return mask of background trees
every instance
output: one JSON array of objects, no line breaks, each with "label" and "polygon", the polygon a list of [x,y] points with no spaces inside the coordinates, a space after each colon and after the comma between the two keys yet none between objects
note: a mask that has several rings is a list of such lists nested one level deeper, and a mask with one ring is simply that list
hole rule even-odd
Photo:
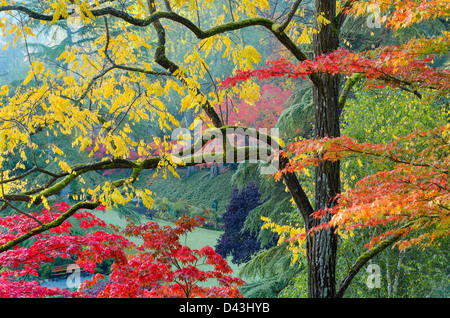
[{"label": "background trees", "polygon": [[[315,138],[286,147],[288,157],[282,156],[280,174],[297,210],[297,217],[289,217],[306,230],[306,254],[308,273],[308,296],[313,297],[341,297],[348,285],[339,290],[336,280],[338,236],[334,228],[350,226],[352,221],[328,224],[336,214],[338,196],[342,191],[339,142],[349,148],[346,154],[368,151],[371,156],[393,159],[395,180],[383,180],[390,185],[405,171],[395,161],[397,149],[408,158],[423,154],[430,161],[420,164],[429,166],[439,156],[440,172],[445,173],[446,161],[440,157],[448,151],[433,138],[433,147],[413,151],[399,142],[386,144],[383,150],[341,137],[341,119],[351,92],[358,81],[364,81],[365,87],[373,89],[388,85],[422,98],[448,94],[448,70],[432,64],[434,54],[445,54],[448,46],[448,33],[439,33],[448,26],[443,20],[448,16],[447,1],[327,1],[323,0],[286,2],[248,1],[234,3],[179,1],[159,3],[150,0],[146,2],[110,1],[56,1],[43,4],[31,1],[22,5],[4,0],[0,7],[2,32],[26,43],[42,31],[50,29],[55,36],[42,52],[44,57],[33,56],[28,49],[26,56],[31,69],[19,85],[2,85],[0,146],[2,153],[2,209],[12,210],[35,221],[26,210],[41,203],[48,210],[51,197],[70,187],[71,197],[77,204],[50,223],[44,223],[1,246],[0,251],[6,251],[34,236],[59,225],[79,210],[103,205],[108,209],[128,203],[134,198],[152,207],[152,193],[136,183],[143,171],[153,169],[156,175],[176,174],[177,164],[171,160],[168,135],[173,128],[188,124],[186,112],[204,120],[210,127],[223,131],[227,116],[226,103],[239,99],[242,105],[265,106],[263,94],[255,80],[287,79],[280,87],[296,92],[308,83],[311,91],[312,107],[301,111],[309,119],[289,123],[299,103],[293,103],[284,113],[285,121],[278,124],[292,129],[286,139],[297,137],[299,132],[292,128],[301,128],[302,138]],[[379,251],[394,242],[403,226],[397,219],[389,219],[394,229],[374,238],[383,239],[357,259],[356,266],[343,282],[351,281],[354,273]],[[406,33],[386,44],[384,34],[394,34],[399,29],[430,21],[439,20],[440,28],[433,37],[412,38]],[[376,42],[369,44],[368,36],[352,32],[367,16],[370,4],[378,4],[382,16],[378,22],[384,23],[386,29],[373,31]],[[97,171],[124,169],[108,178],[98,178]],[[162,150],[156,157],[143,128],[152,134],[154,145]],[[368,177],[359,183],[379,190]],[[275,58],[267,67],[254,69],[260,62]],[[59,57],[48,62],[48,46]],[[104,158],[92,158],[102,145]],[[445,141],[446,129],[433,131]],[[75,181],[80,182],[79,194],[71,191]],[[417,132],[401,142],[424,136]],[[184,164],[192,165],[194,160],[189,156]],[[437,185],[445,187],[445,182],[440,180]],[[429,177],[430,171],[419,171]],[[432,22],[422,30],[430,30]],[[283,109],[277,104],[277,114]],[[312,174],[311,180],[303,175]]]}]

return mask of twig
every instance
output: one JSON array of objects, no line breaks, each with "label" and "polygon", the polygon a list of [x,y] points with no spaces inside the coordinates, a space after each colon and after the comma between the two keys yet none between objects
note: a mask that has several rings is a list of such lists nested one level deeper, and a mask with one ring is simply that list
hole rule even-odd
[{"label": "twig", "polygon": [[3,179],[3,170],[0,171],[1,186],[2,196],[2,200],[5,204],[18,212],[23,215],[34,220],[41,225],[43,225],[43,224],[40,220],[33,216],[21,210],[10,203],[5,197]]},{"label": "twig", "polygon": [[284,31],[287,27],[291,21],[295,14],[302,1],[303,0],[297,0],[292,7],[291,11],[289,12],[288,16],[284,22],[282,23],[280,27],[278,27],[276,31],[280,33],[284,32]]}]

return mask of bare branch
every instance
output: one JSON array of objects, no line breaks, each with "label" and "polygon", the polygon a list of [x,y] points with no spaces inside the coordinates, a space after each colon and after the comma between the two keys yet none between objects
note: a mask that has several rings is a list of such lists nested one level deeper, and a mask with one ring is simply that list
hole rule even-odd
[{"label": "bare branch", "polygon": [[291,10],[288,15],[288,16],[281,26],[277,28],[276,27],[276,31],[280,33],[284,31],[287,27],[291,21],[295,14],[298,8],[302,2],[302,0],[297,0],[293,5]]}]

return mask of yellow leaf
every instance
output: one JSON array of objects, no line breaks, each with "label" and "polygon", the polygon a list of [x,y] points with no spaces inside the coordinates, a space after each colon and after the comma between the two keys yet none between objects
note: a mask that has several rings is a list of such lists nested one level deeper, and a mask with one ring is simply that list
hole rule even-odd
[{"label": "yellow leaf", "polygon": [[310,44],[311,42],[311,38],[309,34],[308,33],[308,29],[305,27],[303,30],[301,35],[298,41],[303,44]]},{"label": "yellow leaf", "polygon": [[308,170],[308,169],[305,168],[301,170],[309,177],[311,176]]},{"label": "yellow leaf", "polygon": [[56,146],[54,145],[52,145],[52,151],[60,155],[63,155],[64,154],[62,150]]},{"label": "yellow leaf", "polygon": [[2,49],[3,50],[5,50],[9,47],[10,41],[8,41]]},{"label": "yellow leaf", "polygon": [[357,161],[360,167],[363,167],[363,165],[360,159],[361,158],[357,158]]},{"label": "yellow leaf", "polygon": [[1,95],[7,95],[9,91],[9,89],[8,85],[4,85],[1,87],[0,94]]},{"label": "yellow leaf", "polygon": [[25,152],[22,150],[20,154],[21,157],[23,161],[26,161],[27,159]]},{"label": "yellow leaf", "polygon": [[23,28],[25,33],[26,33],[32,36],[36,36],[35,35],[32,31],[28,26],[24,26]]}]

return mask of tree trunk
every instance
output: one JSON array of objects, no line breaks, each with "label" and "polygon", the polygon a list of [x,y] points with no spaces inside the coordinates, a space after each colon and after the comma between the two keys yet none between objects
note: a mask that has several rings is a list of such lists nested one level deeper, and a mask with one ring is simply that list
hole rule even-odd
[{"label": "tree trunk", "polygon": [[[334,233],[334,229],[327,229],[318,231],[308,235],[306,244],[308,269],[308,291],[309,297],[318,298],[329,298],[335,296],[336,286],[335,272],[337,245],[337,237]],[[315,119],[315,138],[330,137],[340,137],[339,120],[339,77],[325,74],[318,74],[321,80],[313,84],[313,96]],[[340,171],[339,162],[333,162],[323,161],[315,169],[315,211],[323,210],[332,207],[335,203],[334,197],[340,192]],[[314,36],[313,50],[315,56],[330,53],[338,48],[338,31],[332,22],[325,25],[315,26],[321,30]],[[336,1],[324,0],[316,0],[316,12],[321,13],[327,20],[332,21],[336,15]],[[309,218],[308,230],[329,221],[331,216],[327,214],[322,218]]]}]

